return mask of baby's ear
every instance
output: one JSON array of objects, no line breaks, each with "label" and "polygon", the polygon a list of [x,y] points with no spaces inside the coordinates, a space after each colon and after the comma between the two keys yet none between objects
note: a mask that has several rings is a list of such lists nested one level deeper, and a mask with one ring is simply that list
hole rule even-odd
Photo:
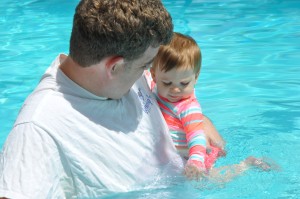
[{"label": "baby's ear", "polygon": [[151,76],[154,82],[156,83],[156,80],[155,71],[154,67],[151,67],[150,70]]},{"label": "baby's ear", "polygon": [[197,81],[200,73],[199,71],[196,75],[195,73],[195,80]]}]

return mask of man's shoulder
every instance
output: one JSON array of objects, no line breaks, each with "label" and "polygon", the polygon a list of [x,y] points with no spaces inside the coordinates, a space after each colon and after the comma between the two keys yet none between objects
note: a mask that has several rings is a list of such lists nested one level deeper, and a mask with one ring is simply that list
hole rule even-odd
[{"label": "man's shoulder", "polygon": [[36,90],[31,93],[27,98],[23,104],[19,112],[15,125],[22,123],[35,122],[39,122],[37,121],[41,120],[46,117],[51,112],[59,111],[59,107],[62,105],[62,101],[63,97],[56,96],[56,92],[50,89],[46,89],[44,90]]}]

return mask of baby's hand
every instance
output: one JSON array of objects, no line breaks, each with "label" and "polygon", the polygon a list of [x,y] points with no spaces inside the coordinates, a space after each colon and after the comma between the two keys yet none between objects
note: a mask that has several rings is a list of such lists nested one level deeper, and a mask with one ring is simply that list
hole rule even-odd
[{"label": "baby's hand", "polygon": [[184,173],[186,177],[190,180],[200,180],[206,177],[206,171],[204,167],[203,168],[198,166],[191,161],[188,161],[185,167]]}]

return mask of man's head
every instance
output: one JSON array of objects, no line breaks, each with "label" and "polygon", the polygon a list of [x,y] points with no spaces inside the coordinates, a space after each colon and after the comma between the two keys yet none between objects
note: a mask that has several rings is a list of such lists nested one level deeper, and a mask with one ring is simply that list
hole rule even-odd
[{"label": "man's head", "polygon": [[114,55],[120,56],[126,61],[131,61],[141,56],[150,46],[155,47],[168,43],[172,36],[173,27],[171,17],[162,4],[160,0],[82,0],[78,5],[74,17],[73,26],[70,44],[70,57],[77,63],[83,67],[87,67],[91,65],[99,63],[103,58]]}]

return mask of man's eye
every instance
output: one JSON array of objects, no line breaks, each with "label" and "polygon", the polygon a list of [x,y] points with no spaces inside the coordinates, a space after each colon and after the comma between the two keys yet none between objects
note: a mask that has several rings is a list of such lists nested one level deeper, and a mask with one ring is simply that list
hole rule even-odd
[{"label": "man's eye", "polygon": [[163,85],[168,86],[169,86],[173,83],[171,82],[163,82]]},{"label": "man's eye", "polygon": [[151,66],[151,64],[147,64],[143,66],[144,70],[146,70],[150,68]]}]

